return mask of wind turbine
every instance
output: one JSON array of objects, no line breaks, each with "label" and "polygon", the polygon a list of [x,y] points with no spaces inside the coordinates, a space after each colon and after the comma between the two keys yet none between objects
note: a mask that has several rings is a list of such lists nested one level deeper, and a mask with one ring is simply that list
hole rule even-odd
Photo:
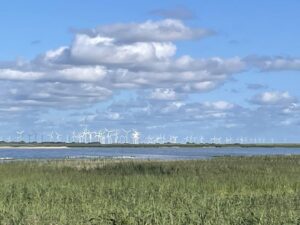
[{"label": "wind turbine", "polygon": [[184,139],[185,144],[191,143],[190,142],[190,137],[188,136],[187,135]]},{"label": "wind turbine", "polygon": [[200,136],[199,141],[201,144],[204,144],[205,138],[202,136]]},{"label": "wind turbine", "polygon": [[241,141],[238,143],[243,144],[244,144],[244,138],[242,137],[238,140]]},{"label": "wind turbine", "polygon": [[151,137],[148,135],[149,136],[145,137],[145,142],[146,144],[150,144],[151,142]]},{"label": "wind turbine", "polygon": [[18,136],[17,138],[18,142],[24,141],[23,140],[24,131],[18,131],[16,132]]},{"label": "wind turbine", "polygon": [[76,142],[77,136],[75,131],[73,131],[72,134],[72,141],[75,142]]},{"label": "wind turbine", "polygon": [[118,137],[119,133],[119,130],[117,129],[115,129],[114,134],[114,143],[118,143],[119,135]]},{"label": "wind turbine", "polygon": [[221,144],[222,142],[222,137],[216,137],[215,142],[216,140],[215,144]]},{"label": "wind turbine", "polygon": [[178,137],[179,136],[170,136],[170,140],[169,138],[170,143],[175,143],[176,145]]},{"label": "wind turbine", "polygon": [[271,138],[271,143],[274,144],[275,140],[274,142],[274,138]]},{"label": "wind turbine", "polygon": [[35,131],[32,132],[33,138],[33,142],[37,142],[37,132]]},{"label": "wind turbine", "polygon": [[112,144],[112,135],[114,131],[115,130],[109,130],[105,128],[107,140],[107,144]]},{"label": "wind turbine", "polygon": [[57,132],[55,132],[56,136],[56,141],[59,142],[60,142],[60,138],[63,136],[61,135]]},{"label": "wind turbine", "polygon": [[79,132],[77,136],[78,136],[78,141],[79,143],[83,143],[84,141],[85,136],[83,132]]},{"label": "wind turbine", "polygon": [[102,136],[100,131],[96,132],[95,133],[95,137],[97,142],[100,143],[101,143],[101,136]]},{"label": "wind turbine", "polygon": [[31,143],[31,138],[32,134],[30,133],[28,133],[28,143]]},{"label": "wind turbine", "polygon": [[138,131],[134,130],[133,129],[132,136],[133,144],[139,144],[140,137],[140,133]]},{"label": "wind turbine", "polygon": [[103,131],[100,131],[101,139],[101,144],[106,144],[106,137],[105,132],[106,134],[105,130],[101,130]]},{"label": "wind turbine", "polygon": [[49,141],[52,142],[54,141],[54,136],[55,134],[53,130],[48,136],[49,137]]},{"label": "wind turbine", "polygon": [[225,143],[228,144],[232,144],[232,138],[230,137],[226,137],[225,139]]},{"label": "wind turbine", "polygon": [[89,142],[90,143],[94,142],[93,141],[93,135],[94,133],[90,131],[88,132]]},{"label": "wind turbine", "polygon": [[212,144],[216,144],[218,140],[217,141],[218,138],[214,136],[214,137],[210,139],[210,141]]},{"label": "wind turbine", "polygon": [[122,130],[125,134],[125,143],[129,143],[128,140],[128,135],[130,134],[131,130],[127,130],[123,129]]},{"label": "wind turbine", "polygon": [[45,142],[44,141],[44,133],[42,133],[41,136],[41,143]]},{"label": "wind turbine", "polygon": [[85,143],[89,142],[87,140],[89,133],[88,129],[86,127],[82,133],[81,133],[84,140],[84,144]]}]

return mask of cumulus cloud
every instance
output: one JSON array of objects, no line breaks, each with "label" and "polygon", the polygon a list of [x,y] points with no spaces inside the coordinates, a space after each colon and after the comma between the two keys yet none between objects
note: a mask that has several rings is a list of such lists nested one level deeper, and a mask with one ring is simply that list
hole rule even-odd
[{"label": "cumulus cloud", "polygon": [[[168,19],[157,21],[147,21],[143,23],[117,24],[102,26],[75,34],[74,40],[70,45],[62,46],[56,49],[47,51],[31,61],[20,61],[13,63],[0,63],[0,79],[7,82],[17,93],[7,92],[8,99],[21,98],[20,102],[25,105],[38,105],[46,107],[55,107],[60,106],[61,102],[68,101],[68,106],[105,100],[120,90],[133,90],[142,89],[153,90],[149,97],[154,100],[177,100],[186,94],[209,91],[223,84],[233,75],[244,71],[246,67],[245,62],[238,57],[226,59],[217,57],[211,58],[196,59],[187,55],[176,58],[176,46],[174,42],[178,40],[198,39],[210,34],[209,30],[188,27],[181,20]],[[20,85],[20,82],[27,82],[25,86]],[[28,89],[35,90],[32,94]]]},{"label": "cumulus cloud", "polygon": [[218,101],[214,102],[205,102],[204,105],[205,106],[209,108],[212,108],[218,110],[226,110],[231,109],[235,106],[233,104],[225,101]]},{"label": "cumulus cloud", "polygon": [[171,57],[175,54],[176,50],[175,45],[169,42],[137,42],[129,44],[119,44],[115,43],[114,39],[110,39],[99,36],[93,37],[83,34],[78,34],[75,39],[69,51],[70,56],[70,60],[76,63],[87,64],[124,64],[152,62],[152,61],[161,60]]},{"label": "cumulus cloud", "polygon": [[[115,102],[108,106],[108,112],[112,112],[117,115],[117,122],[118,126],[130,128],[134,127],[139,129],[144,135],[149,134],[155,135],[164,134],[186,135],[191,134],[197,135],[212,136],[217,135],[241,137],[245,136],[249,137],[258,138],[266,137],[273,138],[274,130],[279,129],[283,130],[292,128],[297,129],[297,125],[300,121],[299,119],[300,107],[298,103],[293,103],[277,105],[259,105],[259,107],[244,107],[233,102],[222,100],[215,101],[189,102],[177,100],[164,101],[151,99],[135,99],[137,100]],[[110,126],[116,122],[115,117],[109,117],[104,113],[98,110],[96,118],[90,123],[95,124],[102,124],[102,126]]]},{"label": "cumulus cloud", "polygon": [[105,67],[97,66],[87,66],[85,67],[71,67],[57,71],[57,75],[56,79],[58,80],[60,79],[74,81],[93,82],[97,82],[103,80],[107,74],[107,71]]},{"label": "cumulus cloud", "polygon": [[266,92],[259,94],[255,96],[251,99],[251,102],[260,105],[280,105],[289,104],[297,101],[296,98],[292,97],[289,93],[290,92],[284,92],[274,91],[272,92]]},{"label": "cumulus cloud", "polygon": [[176,51],[176,46],[171,42],[178,40],[183,40],[198,39],[211,34],[211,31],[199,28],[193,28],[187,27],[181,20],[168,19],[157,21],[147,21],[143,23],[117,24],[102,26],[76,34],[73,43],[69,46],[63,46],[47,52],[39,60],[50,63],[99,64],[103,63],[112,64],[135,64],[146,63],[165,60],[175,55]]},{"label": "cumulus cloud", "polygon": [[73,83],[73,84],[57,82],[15,82],[8,81],[0,83],[0,93],[3,100],[1,104],[7,107],[19,107],[20,109],[37,111],[45,109],[57,109],[78,108],[85,107],[98,102],[105,100],[112,95],[112,91],[106,88],[98,86],[94,84],[90,83]]},{"label": "cumulus cloud", "polygon": [[123,118],[121,116],[120,113],[116,112],[107,112],[106,114],[106,118],[110,120],[119,120]]},{"label": "cumulus cloud", "polygon": [[[230,124],[235,124],[239,123],[237,116],[243,109],[236,104],[224,101],[217,101],[193,103],[188,103],[178,100],[168,101],[154,100],[152,99],[148,101],[144,99],[139,99],[139,100],[127,102],[116,102],[109,106],[108,112],[118,113],[119,123],[125,126],[135,126],[139,125],[141,130],[142,129],[151,127],[151,130],[155,131],[156,129],[160,130],[161,126],[155,126],[152,124],[162,124],[164,128],[168,129],[175,124],[184,123],[197,123],[199,129],[195,129],[195,131],[207,127],[211,127],[217,124],[224,126]],[[100,121],[103,122],[103,112],[98,111],[98,115],[93,122],[96,123]],[[114,118],[105,117],[114,122]],[[145,115],[147,115],[147,119],[145,119]]]},{"label": "cumulus cloud", "polygon": [[21,71],[13,69],[12,69],[6,68],[8,69],[0,69],[0,80],[37,80],[42,78],[46,75],[45,74],[41,72],[29,71]]},{"label": "cumulus cloud", "polygon": [[19,81],[42,81],[63,82],[70,82],[70,81],[74,82],[78,81],[87,82],[93,82],[100,81],[106,76],[107,72],[106,67],[96,66],[82,66],[78,67],[70,67],[63,69],[43,71],[28,71],[13,69],[0,69],[0,80]]},{"label": "cumulus cloud", "polygon": [[185,25],[181,20],[171,19],[166,19],[162,20],[156,21],[149,20],[143,23],[114,24],[113,25],[99,26],[96,28],[85,32],[97,37],[98,35],[106,37],[113,37],[116,41],[121,42],[163,42],[168,41],[185,40],[198,39],[214,34],[211,30],[199,28],[191,28]]},{"label": "cumulus cloud", "polygon": [[178,110],[180,110],[185,104],[185,103],[178,101],[172,101],[174,102],[170,102],[165,105],[163,105],[165,106],[161,108],[160,113],[167,114],[173,113],[174,112],[178,112]]},{"label": "cumulus cloud", "polygon": [[150,95],[150,99],[159,100],[176,100],[178,97],[176,93],[173,89],[167,89],[169,88],[164,89],[160,88],[157,88],[153,90]]},{"label": "cumulus cloud", "polygon": [[299,71],[300,69],[300,60],[299,58],[285,57],[263,57],[254,56],[250,57],[247,57],[245,60],[248,64],[258,68],[259,69],[263,71],[285,71],[289,70],[294,71]]},{"label": "cumulus cloud", "polygon": [[[142,96],[144,103],[131,104],[126,103],[122,110],[116,106],[112,106],[102,112],[101,116],[92,116],[88,119],[93,122],[99,118],[103,121],[117,121],[121,123],[140,122],[145,120],[145,115],[150,115],[152,124],[160,124],[165,120],[176,122],[185,121],[203,122],[209,120],[226,124],[239,124],[238,117],[238,111],[245,119],[248,111],[237,105],[226,101],[217,101],[197,103],[187,103],[186,98],[191,93],[198,93],[210,91],[220,86],[237,74],[242,73],[251,65],[262,69],[283,68],[298,69],[298,60],[293,60],[291,62],[269,59],[270,62],[245,59],[239,57],[225,58],[218,57],[204,58],[194,58],[188,55],[177,56],[177,50],[176,41],[183,40],[200,39],[213,33],[206,29],[189,27],[180,20],[167,19],[158,21],[148,21],[141,23],[117,24],[102,26],[76,33],[72,43],[45,52],[31,61],[0,62],[0,93],[2,99],[0,110],[2,114],[10,112],[15,114],[43,110],[81,108],[93,105],[109,99],[121,91],[133,91],[144,90],[146,94]],[[260,106],[285,104],[280,110],[282,114],[296,111],[289,105],[297,102],[288,92],[266,92],[254,97],[251,102]],[[264,88],[258,85],[252,84],[247,88],[256,89]]]}]

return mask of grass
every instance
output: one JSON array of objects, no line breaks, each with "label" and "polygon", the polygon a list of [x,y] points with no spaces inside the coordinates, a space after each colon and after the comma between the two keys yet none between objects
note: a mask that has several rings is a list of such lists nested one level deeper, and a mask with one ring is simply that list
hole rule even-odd
[{"label": "grass", "polygon": [[279,225],[300,225],[300,156],[291,156],[281,157],[228,157],[209,160],[166,162],[107,160],[81,160],[21,162],[0,163],[0,225],[43,224],[91,224],[170,224],[250,225],[254,224]]}]

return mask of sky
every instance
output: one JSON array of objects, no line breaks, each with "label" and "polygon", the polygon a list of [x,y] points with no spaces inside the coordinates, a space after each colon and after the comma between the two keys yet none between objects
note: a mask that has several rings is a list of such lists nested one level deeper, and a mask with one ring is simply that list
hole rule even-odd
[{"label": "sky", "polygon": [[0,46],[0,138],[16,137],[16,131],[24,131],[28,134],[58,132],[63,135],[86,128],[91,130],[110,129],[138,129],[143,136],[150,135],[205,136],[264,138],[269,140],[299,142],[300,120],[300,76],[300,29],[299,10],[300,2],[296,0],[259,0],[247,1],[229,0],[143,1],[132,0],[122,1],[90,0],[54,1],[13,0],[1,2],[0,15],[1,38]]}]

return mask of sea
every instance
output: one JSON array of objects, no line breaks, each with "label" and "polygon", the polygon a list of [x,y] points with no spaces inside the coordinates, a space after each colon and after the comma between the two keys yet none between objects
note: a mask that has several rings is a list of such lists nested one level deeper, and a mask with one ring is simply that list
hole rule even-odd
[{"label": "sea", "polygon": [[230,147],[222,148],[190,148],[174,147],[148,148],[138,148],[140,147],[132,148],[119,147],[113,148],[112,147],[106,148],[105,147],[99,148],[90,148],[87,147],[83,148],[0,148],[0,161],[21,160],[37,160],[42,159],[46,160],[57,159],[96,159],[100,158],[107,159],[126,159],[149,160],[185,160],[206,159],[215,157],[230,156],[256,156],[287,155],[300,155],[300,148],[264,148],[260,147],[254,148],[240,148],[236,147],[234,148]]}]

